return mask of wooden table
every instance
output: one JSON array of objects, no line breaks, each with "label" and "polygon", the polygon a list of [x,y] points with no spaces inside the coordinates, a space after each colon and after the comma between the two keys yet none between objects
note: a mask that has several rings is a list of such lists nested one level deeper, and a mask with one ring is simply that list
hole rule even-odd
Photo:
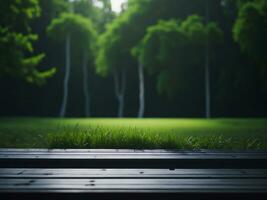
[{"label": "wooden table", "polygon": [[90,198],[109,199],[211,199],[219,198],[230,199],[267,199],[267,152],[250,151],[242,152],[218,151],[176,151],[154,150],[58,150],[36,149],[0,149],[0,199],[86,199]]}]

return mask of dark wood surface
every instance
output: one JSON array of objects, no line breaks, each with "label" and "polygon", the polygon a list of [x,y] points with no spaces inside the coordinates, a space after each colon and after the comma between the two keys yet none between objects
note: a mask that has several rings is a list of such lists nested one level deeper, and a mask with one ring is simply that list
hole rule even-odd
[{"label": "dark wood surface", "polygon": [[176,151],[154,150],[64,150],[28,149],[0,149],[0,199],[39,199],[100,199],[210,199],[222,198],[227,199],[267,199],[267,153],[254,151],[239,152],[223,151]]},{"label": "dark wood surface", "polygon": [[267,179],[267,169],[176,169],[172,170],[166,169],[37,169],[33,168],[33,169],[28,168],[24,169],[11,169],[9,168],[5,169],[0,169],[0,179],[10,179],[14,178],[17,179],[30,178],[34,179],[51,178],[69,179],[76,178],[74,179],[84,178],[103,179],[101,178],[112,179],[114,178],[119,179],[136,178],[141,179],[152,178],[169,179],[189,179],[193,178],[198,179],[221,179],[232,179],[236,178],[241,179]]},{"label": "dark wood surface", "polygon": [[149,179],[149,178],[140,180],[135,178],[121,179],[89,179],[85,178],[81,179],[52,179],[47,178],[43,179],[0,179],[0,192],[9,192],[20,193],[24,192],[47,193],[87,193],[107,192],[122,193],[198,193],[204,192],[211,193],[221,193],[225,192],[242,193],[265,193],[267,190],[267,182],[263,179],[192,179]]},{"label": "dark wood surface", "polygon": [[257,152],[253,151],[241,152],[215,151],[216,152],[200,150],[202,151],[176,151],[154,150],[75,150],[50,150],[40,149],[36,150],[30,149],[0,149],[0,168],[33,168],[31,167],[40,168],[160,168],[211,168],[230,168],[228,169],[237,168],[264,168],[267,163],[267,152]]}]

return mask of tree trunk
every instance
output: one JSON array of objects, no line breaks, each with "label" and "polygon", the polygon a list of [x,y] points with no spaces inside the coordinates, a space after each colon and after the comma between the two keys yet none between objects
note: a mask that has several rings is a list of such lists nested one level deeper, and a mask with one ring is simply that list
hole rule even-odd
[{"label": "tree trunk", "polygon": [[118,118],[123,118],[124,110],[124,94],[121,94],[117,97],[119,106],[118,107],[118,116],[117,114]]},{"label": "tree trunk", "polygon": [[90,97],[88,83],[89,85],[88,76],[88,56],[86,51],[84,51],[83,60],[83,86],[85,106],[85,115],[86,117],[90,117]]},{"label": "tree trunk", "polygon": [[124,100],[125,96],[126,82],[126,70],[122,70],[120,74],[119,73],[116,69],[114,72],[114,79],[115,93],[118,103],[118,112],[117,114],[118,118],[122,118],[124,115]]},{"label": "tree trunk", "polygon": [[144,75],[144,71],[143,66],[140,61],[138,65],[139,81],[139,107],[138,118],[142,118],[144,117],[145,105],[145,90]]},{"label": "tree trunk", "polygon": [[[208,39],[207,41],[206,47],[205,64],[205,112],[206,118],[210,118],[211,117],[210,104],[210,47]],[[208,25],[210,18],[210,10],[209,6],[210,6],[209,0],[206,0],[206,22]]]},{"label": "tree trunk", "polygon": [[63,86],[63,97],[61,107],[60,113],[60,117],[65,117],[66,115],[66,111],[68,100],[69,81],[70,77],[71,61],[70,57],[71,51],[71,35],[69,34],[66,39],[66,61],[65,72],[65,76]]},{"label": "tree trunk", "polygon": [[211,117],[210,108],[210,57],[209,46],[207,45],[206,53],[206,57],[205,72],[205,87],[206,95],[205,93],[206,109],[206,118],[210,118]]}]

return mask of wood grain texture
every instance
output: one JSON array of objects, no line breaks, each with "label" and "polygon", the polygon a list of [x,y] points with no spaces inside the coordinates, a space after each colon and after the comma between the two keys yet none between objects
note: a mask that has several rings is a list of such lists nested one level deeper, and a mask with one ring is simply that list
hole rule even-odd
[{"label": "wood grain texture", "polygon": [[267,152],[247,151],[243,152],[217,151],[207,151],[203,150],[195,151],[138,150],[87,150],[57,149],[53,150],[43,149],[0,149],[0,199],[58,199],[141,199],[212,199],[220,197],[242,199],[248,197],[252,199],[267,199]]},{"label": "wood grain texture", "polygon": [[198,151],[177,151],[155,150],[94,150],[74,150],[68,149],[64,150],[57,149],[53,150],[43,149],[0,149],[0,168],[79,168],[182,168],[237,168],[263,168],[267,163],[267,152],[260,152],[250,151],[242,152],[214,151],[216,152],[202,150]]},{"label": "wood grain texture", "polygon": [[33,192],[37,193],[42,192],[68,193],[77,192],[82,193],[103,192],[126,193],[139,193],[148,192],[155,193],[159,192],[184,193],[206,192],[211,193],[220,193],[224,191],[235,193],[252,193],[256,192],[263,193],[267,193],[267,184],[266,180],[258,179],[235,179],[231,180],[227,179],[155,179],[145,179],[141,181],[138,179],[73,179],[66,179],[0,179],[0,193],[11,192],[18,193],[29,192]]},{"label": "wood grain texture", "polygon": [[123,179],[132,178],[137,178],[142,179],[147,178],[164,179],[193,178],[210,179],[214,178],[231,179],[235,178],[244,179],[248,178],[253,179],[267,179],[267,169],[258,170],[254,169],[177,169],[173,170],[165,169],[10,169],[0,169],[0,178],[39,178],[63,178],[67,179],[78,178],[93,178],[97,179],[104,178],[119,178]]}]

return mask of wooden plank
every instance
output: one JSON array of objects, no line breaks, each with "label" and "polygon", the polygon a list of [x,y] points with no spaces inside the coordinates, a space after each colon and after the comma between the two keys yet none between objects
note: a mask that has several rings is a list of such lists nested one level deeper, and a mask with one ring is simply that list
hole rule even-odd
[{"label": "wooden plank", "polygon": [[[120,153],[118,152],[125,153],[135,153],[139,152],[140,153],[144,152],[153,153],[175,152],[192,152],[192,151],[188,151],[166,150],[161,149],[147,150],[129,149],[31,149],[7,148],[0,148],[0,152],[58,152],[69,153],[73,152],[80,153],[88,152],[95,153]],[[196,150],[198,151],[194,151],[195,152],[205,152],[201,150]]]},{"label": "wooden plank", "polygon": [[234,178],[248,178],[267,179],[267,169],[260,170],[250,169],[178,169],[174,170],[162,169],[0,169],[0,178],[70,178],[68,179],[77,178],[140,178],[162,178],[166,179],[185,178],[204,178],[208,179],[215,178],[223,178],[227,179]]},{"label": "wooden plank", "polygon": [[142,153],[205,153],[214,154],[223,153],[221,154],[230,153],[245,153],[249,154],[250,153],[255,154],[253,153],[260,154],[267,154],[267,151],[257,150],[241,150],[243,151],[235,150],[209,150],[205,149],[195,150],[174,150],[154,149],[149,150],[145,149],[144,150],[138,149],[32,149],[22,148],[24,149],[16,148],[0,148],[0,153],[3,152],[52,152],[71,153],[71,152],[78,153],[84,153],[88,152],[95,153]]},{"label": "wooden plank", "polygon": [[220,151],[216,152],[194,151],[187,151],[145,150],[75,150],[67,150],[57,149],[53,150],[43,149],[1,149],[0,154],[0,168],[35,168],[33,167],[42,168],[264,168],[267,164],[267,152],[228,152]]},{"label": "wooden plank", "polygon": [[114,156],[110,155],[105,157],[83,156],[70,155],[62,156],[48,155],[44,157],[42,156],[15,156],[10,157],[0,157],[0,168],[156,168],[160,169],[165,168],[206,168],[210,169],[215,168],[236,168],[234,169],[243,168],[255,168],[264,169],[267,165],[267,160],[260,157],[258,158],[254,157],[244,158],[235,158],[215,157],[217,156],[209,157],[192,157],[186,156],[182,157],[180,156],[174,157],[162,156],[158,157],[154,155],[148,156]]},{"label": "wooden plank", "polygon": [[24,154],[30,155],[41,154],[45,155],[46,154],[64,154],[69,153],[67,154],[88,155],[92,154],[97,155],[110,155],[115,154],[122,155],[124,154],[129,155],[133,155],[137,154],[142,155],[156,154],[161,155],[171,155],[175,154],[180,155],[192,155],[190,156],[198,155],[196,156],[203,155],[210,156],[214,155],[227,156],[231,155],[232,156],[263,156],[261,157],[267,156],[267,152],[265,151],[220,151],[216,150],[212,151],[207,150],[187,151],[164,150],[144,150],[110,149],[77,149],[0,149],[0,153],[1,155]]},{"label": "wooden plank", "polygon": [[227,179],[165,179],[145,179],[141,181],[137,179],[70,179],[72,180],[64,179],[0,179],[0,193],[11,192],[17,193],[24,192],[53,192],[57,193],[64,192],[68,193],[73,191],[81,193],[109,192],[118,193],[135,193],[146,192],[155,193],[159,192],[176,193],[185,193],[183,192],[192,193],[198,192],[219,193],[223,192],[242,193],[250,193],[252,192],[267,193],[267,184],[266,180],[258,179],[235,179],[231,180]]},{"label": "wooden plank", "polygon": [[111,156],[116,156],[122,158],[126,156],[133,157],[144,157],[149,156],[153,158],[154,157],[158,158],[163,156],[164,157],[168,156],[169,157],[183,158],[185,156],[190,158],[199,157],[205,158],[208,157],[222,157],[231,159],[238,158],[242,159],[247,157],[264,158],[266,159],[267,155],[267,152],[251,151],[244,151],[240,152],[236,151],[207,151],[209,150],[189,151],[155,150],[128,150],[118,149],[114,150],[110,149],[111,150],[105,149],[0,149],[0,154],[1,158],[7,157],[11,158],[15,156],[40,156],[44,158],[48,156],[65,157],[69,155],[70,157],[74,155],[77,157],[90,157],[101,158]]},{"label": "wooden plank", "polygon": [[142,200],[154,199],[159,200],[178,200],[176,199],[183,200],[208,200],[221,199],[227,200],[231,199],[238,200],[255,200],[255,196],[257,200],[266,200],[266,193],[234,193],[230,191],[225,191],[222,193],[205,193],[204,191],[192,193],[187,192],[173,193],[175,192],[170,193],[168,192],[160,191],[156,193],[144,192],[135,193],[133,192],[123,193],[105,192],[85,193],[81,193],[74,191],[70,191],[67,193],[62,192],[60,193],[51,193],[43,191],[38,193],[30,192],[25,191],[24,193],[5,193],[1,194],[1,200],[14,200],[18,199],[19,200],[23,199],[32,200],[37,200],[35,199],[42,200],[52,199],[54,200],[58,199],[63,200],[86,200],[90,199],[113,200],[137,200],[135,199]]},{"label": "wooden plank", "polygon": [[72,160],[79,159],[111,159],[109,158],[118,159],[173,159],[229,159],[233,160],[238,159],[245,159],[243,160],[249,159],[253,160],[262,159],[264,160],[267,159],[267,156],[263,155],[255,154],[240,154],[236,155],[232,154],[211,154],[213,155],[207,154],[183,154],[173,153],[165,154],[167,153],[162,154],[154,153],[146,153],[148,154],[140,153],[131,154],[125,153],[97,153],[99,154],[91,153],[83,153],[85,154],[77,153],[33,153],[35,154],[27,153],[14,153],[10,154],[0,154],[0,159],[28,159],[32,158],[43,159],[74,159]]}]

